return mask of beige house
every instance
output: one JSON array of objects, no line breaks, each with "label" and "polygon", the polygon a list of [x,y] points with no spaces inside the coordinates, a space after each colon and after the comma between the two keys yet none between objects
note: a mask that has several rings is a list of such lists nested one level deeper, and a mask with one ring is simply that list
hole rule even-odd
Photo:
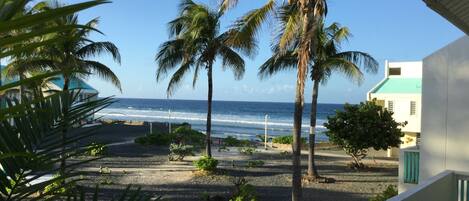
[{"label": "beige house", "polygon": [[[385,61],[385,78],[380,82],[367,93],[367,101],[375,101],[388,110],[393,112],[393,118],[398,122],[407,122],[406,126],[401,128],[404,133],[404,137],[401,139],[403,143],[400,148],[416,146],[421,133],[421,102],[422,80],[422,62],[389,62]],[[387,157],[395,157],[399,156],[399,148],[393,148],[388,150]]]}]

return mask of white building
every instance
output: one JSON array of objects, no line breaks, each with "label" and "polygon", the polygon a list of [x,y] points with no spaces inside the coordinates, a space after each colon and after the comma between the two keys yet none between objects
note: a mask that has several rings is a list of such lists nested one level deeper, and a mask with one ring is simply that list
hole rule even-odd
[{"label": "white building", "polygon": [[[420,146],[401,150],[399,173],[399,187],[400,195],[389,200],[394,201],[445,201],[449,200],[460,201],[469,201],[469,195],[469,62],[469,37],[465,36],[423,59],[422,102],[422,129]],[[469,34],[469,0],[424,0],[428,6],[447,19],[466,33]],[[418,183],[413,186],[408,183]]]},{"label": "white building", "polygon": [[[401,128],[404,134],[402,141],[401,148],[416,146],[421,130],[421,102],[422,80],[422,62],[389,62],[385,61],[385,78],[368,92],[367,97],[368,101],[374,101],[388,110],[393,112],[393,118],[398,122],[407,122],[406,126]],[[388,157],[397,157],[399,154],[399,148],[388,149]]]}]

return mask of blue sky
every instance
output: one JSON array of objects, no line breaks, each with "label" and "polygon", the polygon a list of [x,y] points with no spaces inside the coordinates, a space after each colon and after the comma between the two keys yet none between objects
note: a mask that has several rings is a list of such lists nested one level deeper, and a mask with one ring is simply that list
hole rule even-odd
[{"label": "blue sky", "polygon": [[[365,81],[361,86],[356,86],[339,74],[334,75],[325,86],[320,87],[319,102],[324,103],[356,103],[364,100],[369,89],[383,78],[383,68],[384,60],[397,61],[405,61],[420,60],[454,40],[464,35],[462,32],[426,6],[422,0],[329,0],[329,13],[327,17],[327,22],[337,22],[350,28],[353,38],[343,45],[343,50],[356,50],[368,52],[380,62],[380,71],[376,74],[366,74]],[[107,4],[81,12],[80,16],[83,21],[99,16],[101,20],[99,28],[106,36],[92,35],[93,39],[111,41],[119,47],[122,57],[122,65],[115,64],[107,56],[96,58],[109,65],[121,80],[123,87],[122,93],[109,84],[96,78],[90,78],[89,83],[101,92],[101,96],[111,96],[133,98],[154,98],[165,99],[168,80],[157,83],[155,79],[156,65],[154,57],[160,44],[168,39],[166,23],[177,16],[177,10],[178,0],[114,0],[113,4]],[[259,80],[257,76],[257,69],[271,54],[269,46],[272,36],[273,25],[270,23],[265,25],[260,35],[258,55],[253,59],[246,58],[246,73],[243,80],[235,81],[233,75],[230,71],[222,71],[220,65],[214,72],[214,100],[221,100],[292,102],[294,98],[294,93],[296,73],[292,71],[281,73],[267,80]],[[187,76],[186,80],[176,92],[172,99],[191,99],[202,100],[206,99],[207,83],[204,73],[200,76],[197,86],[192,89],[191,76]],[[223,18],[221,26],[225,29],[236,19],[251,9],[261,6],[267,0],[240,0],[239,6],[232,10]],[[311,102],[311,83],[308,81],[305,93],[306,102]],[[215,8],[217,0],[198,0]],[[69,3],[82,2],[81,0],[68,0]]]}]

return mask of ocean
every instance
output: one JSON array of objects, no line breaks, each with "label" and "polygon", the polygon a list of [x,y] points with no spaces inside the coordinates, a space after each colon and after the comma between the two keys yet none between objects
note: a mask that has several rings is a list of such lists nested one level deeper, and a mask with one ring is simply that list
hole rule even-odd
[{"label": "ocean", "polygon": [[[293,124],[293,115],[294,103],[258,102],[224,101],[213,101],[212,118],[212,135],[215,137],[223,137],[232,136],[241,139],[256,139],[256,135],[264,135],[265,129],[265,116],[268,115],[267,128],[269,136],[291,135]],[[152,99],[137,99],[117,98],[115,103],[95,114],[104,119],[158,122],[165,122],[178,123],[187,122],[191,124],[194,129],[205,132],[205,128],[207,104],[204,100],[174,100]],[[335,111],[343,108],[343,104],[318,104],[317,123],[317,141],[327,141],[327,136],[322,133],[326,130],[323,125],[327,119],[327,116],[334,114]],[[302,128],[302,136],[307,137],[309,129],[309,117],[311,106],[310,104],[305,104]]]}]

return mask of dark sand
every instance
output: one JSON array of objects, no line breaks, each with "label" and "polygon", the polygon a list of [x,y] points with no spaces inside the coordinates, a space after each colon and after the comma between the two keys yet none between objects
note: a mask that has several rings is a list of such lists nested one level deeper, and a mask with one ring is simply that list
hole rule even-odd
[{"label": "dark sand", "polygon": [[[220,160],[220,172],[212,175],[199,175],[191,163],[199,157],[187,157],[183,162],[168,162],[167,157],[168,152],[167,147],[143,146],[132,143],[125,143],[118,145],[111,145],[105,158],[86,164],[80,170],[91,180],[84,185],[93,186],[97,183],[101,183],[101,191],[105,199],[118,195],[129,184],[140,186],[147,193],[162,195],[167,199],[176,201],[195,200],[201,200],[200,196],[205,193],[212,195],[220,194],[225,195],[231,191],[233,187],[232,181],[237,177],[244,177],[255,186],[259,200],[274,201],[290,200],[291,184],[291,159],[289,155],[282,155],[280,150],[263,151],[260,146],[258,151],[251,156],[241,155],[236,148],[230,148],[230,152],[219,152],[217,147],[213,148],[214,157]],[[371,196],[384,190],[387,185],[397,185],[397,164],[396,160],[381,158],[377,160],[370,160],[364,161],[372,168],[365,170],[355,171],[346,167],[350,159],[339,150],[318,150],[317,163],[321,175],[333,178],[337,181],[332,184],[305,184],[303,189],[304,195],[304,200],[341,201],[367,200]],[[139,136],[143,135],[149,131],[148,125],[137,126],[117,124],[103,126],[91,140],[96,142],[109,143],[128,142]],[[245,162],[249,160],[264,160],[265,166],[256,168],[248,168]],[[306,170],[307,155],[302,154],[303,170]],[[163,124],[159,129],[166,129]],[[104,173],[100,173],[100,169],[104,169]]]}]

